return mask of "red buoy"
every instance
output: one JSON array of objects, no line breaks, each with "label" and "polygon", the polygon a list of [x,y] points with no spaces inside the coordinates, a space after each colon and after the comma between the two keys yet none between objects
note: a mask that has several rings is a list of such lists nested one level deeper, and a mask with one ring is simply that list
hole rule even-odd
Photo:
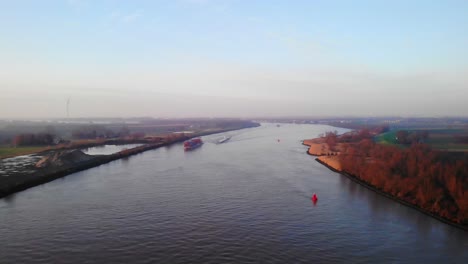
[{"label": "red buoy", "polygon": [[316,194],[314,193],[311,199],[313,202],[317,202],[318,199]]}]

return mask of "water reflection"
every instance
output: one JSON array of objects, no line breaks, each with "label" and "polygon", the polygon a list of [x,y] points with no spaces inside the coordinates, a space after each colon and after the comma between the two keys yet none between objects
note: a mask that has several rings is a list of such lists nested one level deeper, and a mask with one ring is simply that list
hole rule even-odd
[{"label": "water reflection", "polygon": [[[428,246],[434,243],[434,235],[438,238],[443,238],[444,240],[437,243],[436,247],[446,250],[459,255],[466,251],[468,245],[467,234],[463,231],[450,226],[414,209],[398,203],[350,180],[346,176],[340,175],[340,183],[343,188],[347,190],[351,200],[361,200],[366,201],[359,206],[367,206],[369,210],[371,218],[378,220],[374,224],[393,226],[406,232],[410,235],[416,235],[421,236],[421,241]],[[460,243],[454,243],[449,239],[453,239],[456,241],[460,241]]]},{"label": "water reflection", "polygon": [[11,194],[3,198],[2,198],[5,203],[9,204],[13,204],[16,198],[16,193],[12,193],[14,194]]},{"label": "water reflection", "polygon": [[89,148],[86,148],[82,150],[85,154],[92,155],[107,155],[111,154],[116,153],[125,149],[129,149],[137,147],[143,145],[141,144],[125,144],[123,145],[102,145]]}]

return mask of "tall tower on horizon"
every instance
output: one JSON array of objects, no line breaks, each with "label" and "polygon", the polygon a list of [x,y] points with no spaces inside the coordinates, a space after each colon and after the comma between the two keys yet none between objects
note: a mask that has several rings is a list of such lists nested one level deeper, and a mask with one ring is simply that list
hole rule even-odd
[{"label": "tall tower on horizon", "polygon": [[66,105],[66,110],[67,118],[69,118],[69,112],[70,98],[67,98]]}]

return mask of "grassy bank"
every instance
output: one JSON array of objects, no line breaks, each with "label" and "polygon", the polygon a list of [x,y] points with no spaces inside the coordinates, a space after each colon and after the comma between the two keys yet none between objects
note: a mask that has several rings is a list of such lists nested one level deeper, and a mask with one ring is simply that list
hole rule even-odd
[{"label": "grassy bank", "polygon": [[[458,136],[464,136],[468,135],[468,130],[460,129],[405,129],[404,131],[411,133],[421,131],[428,131],[428,138],[423,142],[435,149],[447,151],[464,152],[468,152],[468,144],[464,144],[456,140]],[[393,130],[377,135],[374,139],[376,143],[387,145],[392,145],[403,148],[410,146],[408,145],[400,144],[397,139],[397,130]]]},{"label": "grassy bank", "polygon": [[5,158],[17,156],[31,154],[43,151],[48,149],[48,147],[46,146],[26,146],[18,147],[4,146],[0,146],[0,159]]}]

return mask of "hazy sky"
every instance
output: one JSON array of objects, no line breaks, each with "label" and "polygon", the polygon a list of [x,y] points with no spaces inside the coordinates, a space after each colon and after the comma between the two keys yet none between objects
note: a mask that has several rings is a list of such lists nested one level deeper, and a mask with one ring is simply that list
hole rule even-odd
[{"label": "hazy sky", "polygon": [[232,116],[244,117],[259,116],[404,115],[427,116],[468,116],[468,1],[426,0],[313,1],[235,0],[168,0],[164,1],[72,0],[43,1],[0,0],[0,118],[62,117],[66,115],[66,99],[71,98],[70,117],[109,117],[150,116],[159,117]]}]

